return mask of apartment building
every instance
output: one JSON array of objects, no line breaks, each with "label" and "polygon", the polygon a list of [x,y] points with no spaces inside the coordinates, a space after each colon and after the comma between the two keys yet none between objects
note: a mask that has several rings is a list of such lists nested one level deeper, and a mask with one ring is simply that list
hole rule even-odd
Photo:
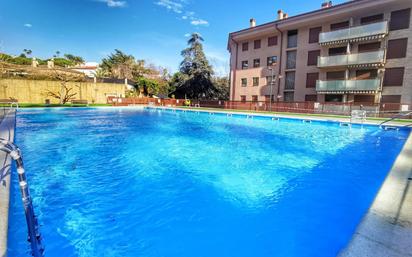
[{"label": "apartment building", "polygon": [[230,90],[230,99],[234,101],[274,101],[299,102],[304,101],[327,102],[382,103],[393,103],[412,104],[412,37],[411,0],[355,0],[334,6],[330,1],[319,4],[321,9],[290,17],[280,9],[275,21],[257,26],[255,19],[251,19],[249,28],[229,34],[228,49],[231,55],[230,66],[231,85]]}]

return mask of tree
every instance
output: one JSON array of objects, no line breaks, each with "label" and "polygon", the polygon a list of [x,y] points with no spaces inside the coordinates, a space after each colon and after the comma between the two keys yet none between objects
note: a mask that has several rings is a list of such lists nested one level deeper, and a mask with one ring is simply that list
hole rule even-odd
[{"label": "tree", "polygon": [[58,49],[53,56],[55,58],[59,57],[60,56],[60,52]]},{"label": "tree", "polygon": [[50,90],[46,90],[45,95],[49,97],[52,97],[60,100],[60,104],[65,104],[70,101],[74,99],[74,97],[77,93],[72,93],[73,88],[71,87],[69,88],[66,83],[70,80],[69,77],[64,74],[59,72],[55,69],[54,70],[54,78],[60,81],[61,87],[59,91],[58,92],[54,92]]},{"label": "tree", "polygon": [[85,63],[84,59],[82,57],[73,55],[71,54],[65,54],[64,56],[65,58],[73,63],[73,65],[79,65]]},{"label": "tree", "polygon": [[230,93],[229,78],[227,77],[215,77],[213,80],[216,90],[213,96],[213,98],[220,100],[228,100],[229,98]]},{"label": "tree", "polygon": [[203,51],[202,42],[205,40],[197,33],[193,33],[188,41],[188,47],[181,52],[183,59],[180,65],[180,73],[173,79],[178,79],[175,92],[176,97],[181,98],[185,97],[197,99],[202,98],[211,98],[216,90],[212,80],[213,71]]},{"label": "tree", "polygon": [[25,56],[30,56],[32,54],[32,50],[28,49],[23,49],[23,51],[25,54]]},{"label": "tree", "polygon": [[133,79],[136,75],[139,66],[144,65],[143,61],[136,62],[135,58],[131,55],[126,54],[119,50],[115,48],[115,52],[111,54],[106,58],[103,58],[100,67],[105,74],[109,74],[116,78],[123,79],[127,78],[128,79]]}]

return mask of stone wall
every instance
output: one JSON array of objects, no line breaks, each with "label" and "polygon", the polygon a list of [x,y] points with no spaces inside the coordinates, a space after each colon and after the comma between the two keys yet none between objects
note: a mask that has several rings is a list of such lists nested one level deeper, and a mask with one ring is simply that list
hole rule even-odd
[{"label": "stone wall", "polygon": [[[61,81],[26,80],[20,79],[0,79],[0,98],[3,99],[15,98],[21,103],[45,103],[46,99],[50,99],[50,103],[59,103],[59,99],[54,98],[47,96],[47,92],[50,91],[55,93],[59,93],[62,87]],[[123,84],[102,83],[84,82],[67,82],[66,84],[69,89],[71,88],[71,93],[77,93],[73,98],[76,100],[86,100],[90,103],[94,103],[101,104],[106,103],[108,96],[115,96],[124,97],[126,88]]]}]

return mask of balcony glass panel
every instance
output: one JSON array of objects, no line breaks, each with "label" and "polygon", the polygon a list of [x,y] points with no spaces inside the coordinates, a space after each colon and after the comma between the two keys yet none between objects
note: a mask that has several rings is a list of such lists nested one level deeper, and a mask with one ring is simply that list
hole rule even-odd
[{"label": "balcony glass panel", "polygon": [[380,79],[370,79],[366,80],[344,80],[326,81],[322,81],[318,80],[316,86],[316,90],[319,91],[375,91],[379,89],[380,85]]},{"label": "balcony glass panel", "polygon": [[364,64],[383,63],[384,61],[384,52],[385,51],[381,50],[379,51],[362,53],[346,55],[342,55],[323,57],[319,57],[318,60],[318,67],[325,67],[346,66],[351,65]]},{"label": "balcony glass panel", "polygon": [[360,26],[351,27],[347,29],[337,30],[338,31],[325,32],[321,33],[319,42],[324,43],[333,41],[346,40],[363,37],[377,35],[382,34],[386,34],[388,26],[387,25],[387,20],[382,22],[374,23],[366,25]]}]

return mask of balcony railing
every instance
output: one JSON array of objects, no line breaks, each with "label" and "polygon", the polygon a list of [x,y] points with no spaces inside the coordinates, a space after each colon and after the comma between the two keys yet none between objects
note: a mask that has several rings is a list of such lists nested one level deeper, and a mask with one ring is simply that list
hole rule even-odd
[{"label": "balcony railing", "polygon": [[316,92],[327,93],[374,93],[380,89],[380,79],[368,79],[364,80],[342,80],[324,81],[318,80],[316,84]]},{"label": "balcony railing", "polygon": [[350,28],[327,32],[320,33],[319,38],[319,44],[323,45],[341,43],[356,41],[375,39],[381,38],[385,36],[388,32],[388,24],[386,20],[382,22],[374,23],[366,25],[351,27]]},{"label": "balcony railing", "polygon": [[325,57],[318,57],[318,68],[332,67],[347,66],[351,67],[368,66],[378,66],[384,64],[385,58],[385,53],[383,49],[379,51],[369,52],[363,53],[344,55],[331,56]]}]

